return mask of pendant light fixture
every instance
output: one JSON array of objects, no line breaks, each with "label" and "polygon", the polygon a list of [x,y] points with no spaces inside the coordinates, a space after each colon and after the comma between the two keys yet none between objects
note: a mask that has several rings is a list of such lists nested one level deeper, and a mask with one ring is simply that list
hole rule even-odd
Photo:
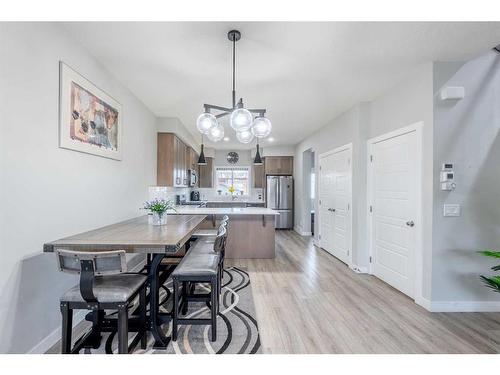
[{"label": "pendant light fixture", "polygon": [[202,133],[202,138],[201,149],[197,164],[200,165],[207,165],[206,159],[204,153],[203,135]]},{"label": "pendant light fixture", "polygon": [[[270,120],[265,117],[266,109],[245,109],[242,97],[236,104],[235,77],[235,65],[236,59],[235,46],[237,41],[241,39],[241,33],[237,30],[232,30],[228,32],[228,38],[232,43],[232,107],[227,107],[208,104],[204,104],[204,112],[198,118],[196,123],[199,131],[204,134],[213,142],[218,142],[224,138],[224,130],[223,126],[219,124],[217,120],[225,116],[230,115],[229,124],[236,132],[237,139],[242,143],[250,143],[254,137],[261,138],[267,137],[271,132],[272,126]],[[210,111],[216,111],[215,115]],[[254,114],[258,116],[254,120]]]},{"label": "pendant light fixture", "polygon": [[259,150],[259,144],[257,143],[256,149],[256,153],[253,164],[256,165],[261,165],[263,164],[261,156]]}]

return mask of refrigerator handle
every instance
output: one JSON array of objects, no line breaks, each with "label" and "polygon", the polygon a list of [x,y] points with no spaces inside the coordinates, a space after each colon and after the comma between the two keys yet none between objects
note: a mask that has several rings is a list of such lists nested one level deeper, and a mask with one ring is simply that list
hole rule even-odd
[{"label": "refrigerator handle", "polygon": [[279,210],[281,207],[280,203],[281,199],[280,194],[280,186],[281,182],[279,178],[278,177],[276,187],[277,193],[276,197],[277,203],[277,209]]}]

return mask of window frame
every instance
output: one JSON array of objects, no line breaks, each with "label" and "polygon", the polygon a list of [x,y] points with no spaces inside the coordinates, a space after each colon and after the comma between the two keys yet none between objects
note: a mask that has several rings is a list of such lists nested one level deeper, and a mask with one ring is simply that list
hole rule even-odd
[{"label": "window frame", "polygon": [[[247,197],[251,196],[252,186],[252,170],[251,166],[215,166],[214,169],[214,184],[213,184],[216,194],[219,189],[218,180],[218,174],[217,174],[219,170],[231,170],[232,174],[231,181],[232,181],[232,185],[234,185],[234,170],[243,170],[247,172],[248,174],[248,191],[246,194],[242,195],[238,195],[236,196],[243,197]],[[224,196],[226,195],[224,194],[220,194]],[[229,195],[231,194],[226,194]]]}]

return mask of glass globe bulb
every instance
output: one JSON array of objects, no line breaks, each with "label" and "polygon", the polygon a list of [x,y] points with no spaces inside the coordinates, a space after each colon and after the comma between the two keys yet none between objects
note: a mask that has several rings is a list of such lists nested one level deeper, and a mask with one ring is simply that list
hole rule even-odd
[{"label": "glass globe bulb", "polygon": [[258,138],[265,138],[271,133],[272,127],[270,120],[264,117],[257,117],[254,121],[251,130],[253,135]]},{"label": "glass globe bulb", "polygon": [[252,141],[254,137],[251,131],[249,130],[245,130],[241,131],[236,132],[236,136],[239,142],[244,143],[246,144],[251,142]]},{"label": "glass globe bulb", "polygon": [[224,129],[222,125],[218,124],[217,125],[209,129],[207,136],[210,141],[217,142],[223,139],[224,137]]},{"label": "glass globe bulb", "polygon": [[250,129],[253,121],[253,116],[249,111],[244,108],[237,108],[231,113],[230,120],[230,124],[233,129],[238,132],[241,131]]},{"label": "glass globe bulb", "polygon": [[203,134],[207,134],[209,130],[213,127],[218,125],[217,120],[215,116],[209,113],[202,113],[197,119],[196,123],[197,125],[197,129]]}]

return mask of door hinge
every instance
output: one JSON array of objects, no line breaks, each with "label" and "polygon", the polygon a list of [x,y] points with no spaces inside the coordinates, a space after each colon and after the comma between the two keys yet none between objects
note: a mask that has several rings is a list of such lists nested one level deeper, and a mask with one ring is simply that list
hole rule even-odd
[{"label": "door hinge", "polygon": [[369,260],[369,262],[372,263],[372,257],[370,255]]},{"label": "door hinge", "polygon": [[370,162],[373,162],[373,155],[370,155]]},{"label": "door hinge", "polygon": [[350,252],[348,251],[350,250],[347,250],[347,254],[348,256]]},{"label": "door hinge", "polygon": [[321,234],[319,234],[319,239],[321,239]]},{"label": "door hinge", "polygon": [[373,212],[373,208],[370,204],[370,208],[369,209],[371,214]]},{"label": "door hinge", "polygon": [[322,170],[322,166],[321,167],[320,165],[319,170]]},{"label": "door hinge", "polygon": [[350,210],[350,205],[348,202],[347,209],[349,212]]},{"label": "door hinge", "polygon": [[319,200],[319,205],[321,205],[321,200]]}]

